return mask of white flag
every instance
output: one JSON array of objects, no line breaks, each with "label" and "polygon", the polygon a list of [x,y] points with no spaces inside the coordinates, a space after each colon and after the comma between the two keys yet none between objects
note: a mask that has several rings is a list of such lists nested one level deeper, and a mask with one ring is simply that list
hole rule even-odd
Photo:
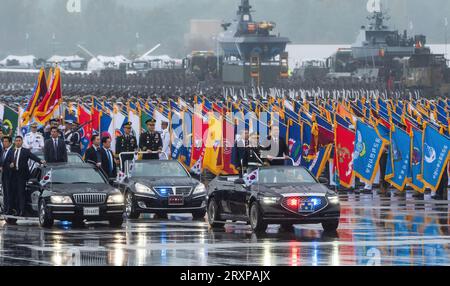
[{"label": "white flag", "polygon": [[52,178],[52,168],[42,179],[40,182],[40,185],[43,186],[44,186],[51,182]]}]

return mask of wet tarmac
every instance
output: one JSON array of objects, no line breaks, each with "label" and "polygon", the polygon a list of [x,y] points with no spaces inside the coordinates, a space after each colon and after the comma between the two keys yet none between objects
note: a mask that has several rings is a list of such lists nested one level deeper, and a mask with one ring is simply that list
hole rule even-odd
[{"label": "wet tarmac", "polygon": [[340,265],[450,265],[450,239],[449,232],[450,224],[449,201],[435,201],[426,195],[424,200],[417,200],[408,193],[406,197],[393,197],[387,198],[376,195],[365,195],[345,194],[340,197],[342,206],[340,226],[337,233],[324,233],[320,225],[297,225],[294,233],[281,233],[277,225],[270,226],[266,234],[262,235],[253,234],[248,226],[243,223],[227,224],[224,230],[212,231],[206,221],[193,221],[189,215],[170,215],[168,220],[155,220],[148,218],[125,222],[122,229],[113,229],[105,224],[88,225],[83,228],[74,229],[69,225],[61,223],[49,230],[40,229],[36,222],[18,222],[17,226],[6,225],[0,220],[0,265],[100,265],[133,266],[142,265],[157,266],[168,265],[179,266],[222,265],[270,266],[285,265],[289,266]]}]

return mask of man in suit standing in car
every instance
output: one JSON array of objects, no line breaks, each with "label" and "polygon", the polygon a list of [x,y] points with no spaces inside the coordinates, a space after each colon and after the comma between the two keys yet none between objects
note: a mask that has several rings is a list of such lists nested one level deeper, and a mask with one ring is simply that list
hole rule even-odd
[{"label": "man in suit standing in car", "polygon": [[46,162],[35,155],[28,149],[22,147],[23,143],[23,136],[16,136],[15,141],[15,145],[13,157],[13,161],[10,163],[11,177],[10,185],[9,199],[12,204],[10,207],[15,209],[18,216],[24,216],[25,207],[26,199],[26,184],[30,177],[30,171],[28,163],[30,159],[31,160],[41,164],[45,164]]},{"label": "man in suit standing in car", "polygon": [[109,137],[103,137],[101,141],[102,141],[102,148],[100,149],[101,159],[101,168],[105,174],[108,178],[113,178],[117,177],[117,163],[114,154],[110,148],[111,148],[111,138]]},{"label": "man in suit standing in car", "polygon": [[57,127],[51,127],[51,137],[45,141],[44,148],[44,156],[45,160],[49,163],[63,163],[68,161],[67,150],[65,142],[62,138],[59,137],[59,132]]},{"label": "man in suit standing in car", "polygon": [[100,140],[100,136],[96,134],[92,135],[91,140],[92,146],[87,149],[84,157],[84,161],[91,164],[95,165],[99,168],[101,168],[102,156],[101,151]]}]

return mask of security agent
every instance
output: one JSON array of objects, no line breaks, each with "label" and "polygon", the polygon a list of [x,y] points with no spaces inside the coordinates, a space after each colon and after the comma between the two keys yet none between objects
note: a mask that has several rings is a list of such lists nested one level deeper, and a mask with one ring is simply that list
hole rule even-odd
[{"label": "security agent", "polygon": [[[116,157],[119,158],[120,154],[126,152],[134,152],[138,149],[136,137],[131,134],[132,124],[133,123],[129,122],[123,124],[124,131],[125,135],[119,136],[116,140]],[[125,164],[126,161],[133,160],[134,156],[133,154],[129,154],[125,155],[121,155],[122,160],[122,163]],[[124,165],[123,164],[120,168],[124,169]]]},{"label": "security agent", "polygon": [[11,203],[9,199],[10,187],[12,171],[9,167],[10,164],[13,160],[13,155],[14,151],[12,145],[12,139],[9,135],[2,138],[2,146],[3,146],[1,154],[0,168],[2,172],[1,177],[2,187],[3,191],[4,213],[8,215],[12,214],[10,207]]},{"label": "security agent", "polygon": [[[155,131],[156,120],[151,119],[146,121],[147,129],[148,131],[142,134],[141,135],[139,145],[141,152],[161,152],[163,145],[161,134]],[[143,155],[143,160],[158,160],[159,158],[158,153],[152,153]]]},{"label": "security agent", "polygon": [[26,183],[30,177],[30,172],[28,163],[30,159],[31,160],[41,164],[45,164],[46,162],[35,155],[31,151],[27,149],[22,147],[23,143],[23,138],[20,136],[16,136],[15,141],[15,145],[13,157],[13,161],[10,163],[11,177],[10,191],[8,195],[11,203],[10,208],[16,210],[16,214],[20,216],[24,216],[25,205],[26,201]]},{"label": "security agent", "polygon": [[30,149],[31,152],[34,153],[42,151],[44,147],[44,143],[45,143],[43,135],[41,133],[37,132],[38,125],[37,123],[33,123],[29,126],[31,127],[31,131],[25,135],[24,140],[24,145],[23,143],[24,148]]}]

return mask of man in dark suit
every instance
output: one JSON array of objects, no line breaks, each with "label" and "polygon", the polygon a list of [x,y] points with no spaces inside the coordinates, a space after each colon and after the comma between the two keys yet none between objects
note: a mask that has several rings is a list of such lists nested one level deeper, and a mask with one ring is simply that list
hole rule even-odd
[{"label": "man in dark suit", "polygon": [[[280,131],[278,126],[271,126],[271,136],[268,142],[268,147],[263,148],[261,149],[267,152],[264,152],[265,158],[267,158],[268,162],[271,166],[284,166],[285,162],[289,155],[289,149],[284,138],[280,136]],[[273,159],[275,158],[284,158],[282,159]]]},{"label": "man in dark suit", "polygon": [[10,203],[9,198],[11,178],[11,171],[9,166],[13,159],[14,148],[12,146],[12,139],[9,135],[2,138],[2,146],[5,148],[2,148],[0,166],[2,173],[1,177],[3,193],[3,209],[4,213],[8,215],[11,214]]},{"label": "man in dark suit", "polygon": [[105,174],[108,178],[113,178],[117,177],[117,163],[113,153],[110,148],[111,148],[111,138],[109,137],[102,138],[101,158],[101,168]]},{"label": "man in dark suit", "polygon": [[24,214],[26,199],[26,184],[30,177],[30,171],[28,163],[30,159],[31,160],[41,164],[45,164],[46,162],[35,155],[28,149],[22,147],[23,143],[23,139],[22,136],[16,136],[15,141],[15,146],[14,150],[13,159],[9,166],[11,171],[11,182],[10,186],[9,199],[12,203],[10,206],[11,210],[13,208],[17,211],[17,215],[21,216],[25,215]]},{"label": "man in dark suit", "polygon": [[85,154],[84,159],[86,163],[90,163],[95,165],[99,168],[101,168],[102,159],[100,143],[100,139],[99,135],[95,134],[91,136],[91,140],[92,146],[87,149]]},{"label": "man in dark suit", "polygon": [[58,127],[52,127],[51,130],[51,137],[45,141],[44,148],[44,156],[45,160],[49,163],[63,163],[68,161],[67,150],[66,145],[64,140],[59,137]]}]

